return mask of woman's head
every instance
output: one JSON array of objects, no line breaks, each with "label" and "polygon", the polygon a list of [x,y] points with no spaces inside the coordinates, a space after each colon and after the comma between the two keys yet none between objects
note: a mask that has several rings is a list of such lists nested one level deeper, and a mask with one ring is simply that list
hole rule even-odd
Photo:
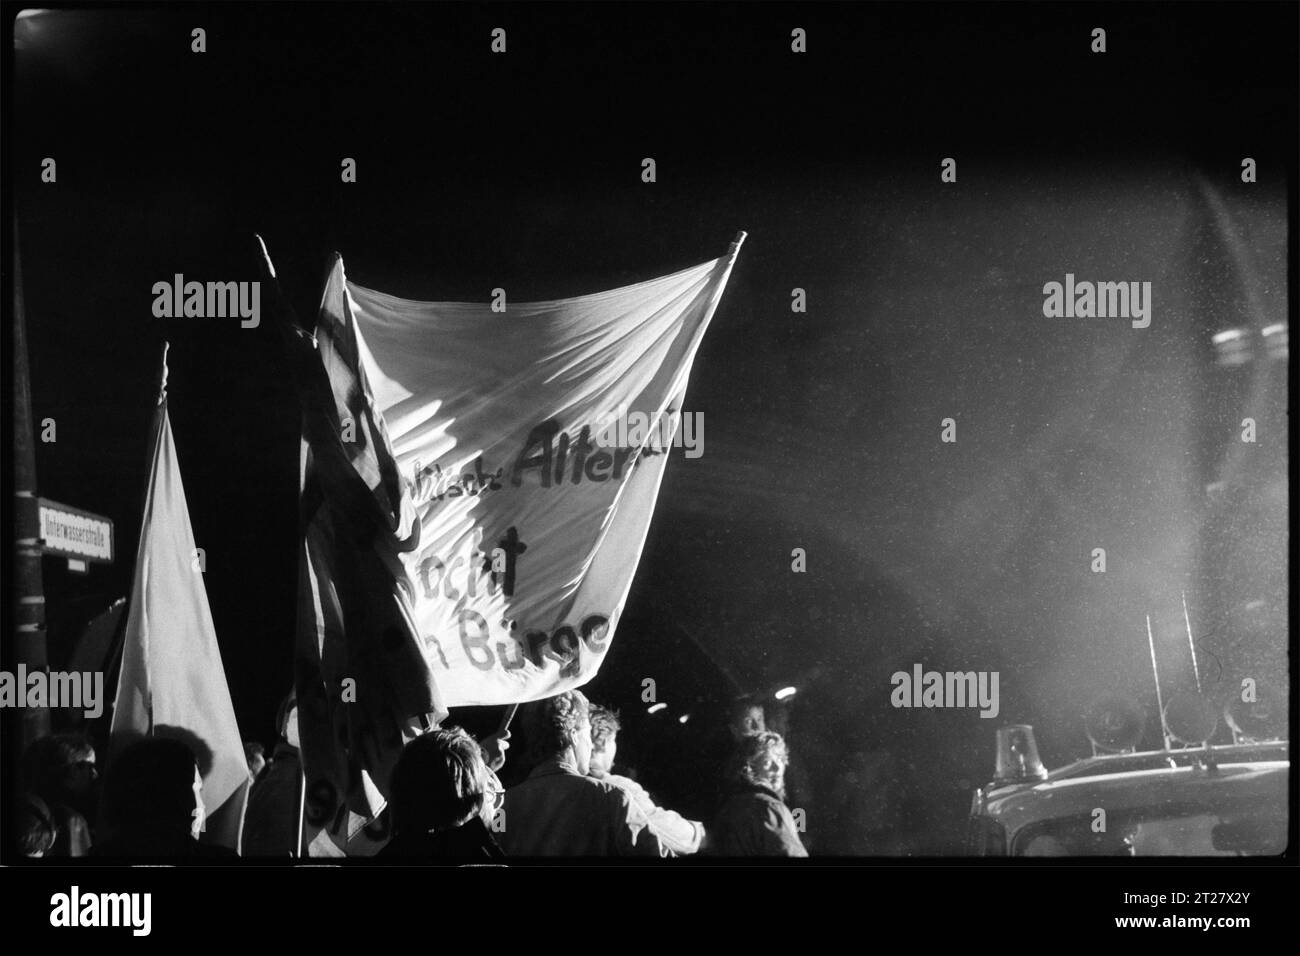
[{"label": "woman's head", "polygon": [[394,770],[392,781],[392,810],[395,829],[404,833],[441,831],[459,827],[483,813],[488,771],[478,744],[463,730],[454,728],[434,731],[416,738],[405,746]]},{"label": "woman's head", "polygon": [[749,785],[762,786],[784,797],[784,776],[788,761],[787,747],[781,735],[771,730],[745,736],[738,743],[732,766],[732,776],[736,781]]},{"label": "woman's head", "polygon": [[592,748],[590,773],[611,773],[617,751],[617,735],[621,727],[616,711],[596,704],[590,704],[590,713]]}]

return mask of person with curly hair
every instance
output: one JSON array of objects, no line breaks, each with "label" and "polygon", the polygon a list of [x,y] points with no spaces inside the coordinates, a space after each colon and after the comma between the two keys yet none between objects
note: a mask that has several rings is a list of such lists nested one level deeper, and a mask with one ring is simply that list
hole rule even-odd
[{"label": "person with curly hair", "polygon": [[720,808],[711,829],[714,853],[725,856],[771,856],[804,857],[808,855],[799,837],[793,816],[785,803],[784,777],[789,760],[785,742],[779,733],[765,731],[740,738],[727,774],[732,790]]},{"label": "person with curly hair", "polygon": [[523,730],[536,763],[528,777],[505,793],[500,842],[507,855],[514,857],[580,856],[589,857],[633,855],[669,857],[674,855],[627,792],[613,784],[590,776],[592,749],[590,709],[587,699],[579,691],[569,691],[520,708]]}]

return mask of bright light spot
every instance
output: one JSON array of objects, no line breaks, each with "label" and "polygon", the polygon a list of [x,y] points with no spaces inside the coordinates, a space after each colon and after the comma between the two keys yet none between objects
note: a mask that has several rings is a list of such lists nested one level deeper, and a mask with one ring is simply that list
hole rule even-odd
[{"label": "bright light spot", "polygon": [[778,700],[784,700],[793,696],[797,693],[797,689],[791,685],[777,690],[774,696]]},{"label": "bright light spot", "polygon": [[678,718],[680,723],[684,724],[688,722],[690,718],[690,714],[683,714]]},{"label": "bright light spot", "polygon": [[18,51],[33,48],[46,32],[45,28],[49,26],[46,17],[52,11],[40,9],[29,9],[18,12],[14,20],[14,46]]},{"label": "bright light spot", "polygon": [[1289,354],[1287,323],[1275,323],[1267,326],[1261,331],[1264,339],[1269,357],[1275,359],[1287,359]]},{"label": "bright light spot", "polygon": [[1250,339],[1247,331],[1242,329],[1229,329],[1215,334],[1211,337],[1217,353],[1216,360],[1218,365],[1225,366],[1243,366],[1249,363],[1252,359]]},{"label": "bright light spot", "polygon": [[666,709],[667,705],[666,703],[660,702],[661,703],[656,703],[647,708],[647,713],[654,714],[662,710]]}]

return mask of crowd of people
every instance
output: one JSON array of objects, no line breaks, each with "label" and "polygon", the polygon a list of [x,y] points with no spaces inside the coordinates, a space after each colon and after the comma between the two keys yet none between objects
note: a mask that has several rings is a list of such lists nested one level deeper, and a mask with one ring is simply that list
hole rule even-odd
[{"label": "crowd of people", "polygon": [[[790,759],[783,736],[765,727],[760,706],[741,706],[731,724],[730,756],[719,761],[719,798],[711,820],[694,820],[660,805],[638,781],[614,771],[621,728],[618,714],[574,690],[521,707],[518,720],[527,748],[515,758],[527,771],[508,789],[498,779],[511,735],[497,732],[478,742],[462,728],[446,727],[421,735],[406,744],[391,775],[388,838],[377,856],[388,860],[502,864],[513,858],[642,856],[656,858],[714,855],[722,857],[807,856],[795,818],[785,801],[785,776]],[[235,852],[200,841],[205,812],[199,764],[187,743],[167,738],[140,739],[116,753],[100,788],[94,748],[84,736],[59,733],[34,742],[25,754],[18,820],[19,850],[28,857],[102,856],[210,859]],[[278,743],[269,758],[259,744],[246,747],[253,784],[246,809],[242,843],[243,856],[279,858],[307,856],[301,825],[301,768],[293,697],[280,709]]]},{"label": "crowd of people", "polygon": [[103,857],[210,858],[235,855],[232,850],[198,841],[207,813],[202,798],[202,777],[193,749],[181,740],[162,737],[143,738],[131,743],[116,754],[103,786],[99,788],[94,745],[78,734],[57,734],[36,740],[24,754],[23,781],[17,816],[18,849],[27,857]]}]

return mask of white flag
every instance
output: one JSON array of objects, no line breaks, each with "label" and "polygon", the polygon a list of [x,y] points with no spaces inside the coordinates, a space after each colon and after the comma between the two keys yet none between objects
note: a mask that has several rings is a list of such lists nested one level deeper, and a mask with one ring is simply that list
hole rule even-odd
[{"label": "white flag", "polygon": [[421,526],[418,548],[404,556],[419,634],[446,706],[520,702],[544,698],[589,681],[608,651],[639,559],[670,450],[687,435],[699,453],[703,436],[697,418],[681,429],[689,370],[739,251],[738,241],[728,255],[672,275],[603,293],[549,302],[513,303],[500,296],[486,303],[424,303],[399,299],[345,282],[341,260],[331,275],[322,308],[356,336],[360,358]]},{"label": "white flag", "polygon": [[250,775],[226,679],[203,580],[204,556],[195,545],[165,400],[156,411],[152,434],[153,458],[123,647],[122,660],[111,729],[114,747],[123,746],[133,738],[153,735],[179,738],[193,749],[203,777],[202,796],[208,815],[206,842],[218,842],[237,850]]}]

